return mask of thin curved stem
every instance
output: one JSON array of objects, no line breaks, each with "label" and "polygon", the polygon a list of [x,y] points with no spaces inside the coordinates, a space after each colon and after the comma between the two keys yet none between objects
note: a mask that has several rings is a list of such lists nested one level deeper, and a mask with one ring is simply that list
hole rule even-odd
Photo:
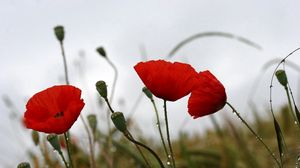
[{"label": "thin curved stem", "polygon": [[72,157],[71,156],[70,145],[70,141],[68,137],[67,133],[64,133],[64,137],[66,142],[67,151],[69,159],[70,167],[71,168],[75,167],[73,165]]},{"label": "thin curved stem", "polygon": [[243,37],[234,35],[234,34],[229,33],[225,32],[201,32],[203,33],[198,33],[191,36],[185,39],[180,42],[171,50],[167,56],[167,58],[171,58],[178,50],[187,44],[195,40],[200,38],[207,37],[215,36],[227,38],[234,39],[238,40],[238,41],[246,44],[255,48],[259,50],[261,50],[261,47],[257,44]]},{"label": "thin curved stem", "polygon": [[[148,168],[152,168],[151,167],[146,157],[143,153],[139,146],[136,144],[135,145],[141,155],[145,162],[148,167]],[[129,136],[133,139],[134,139],[130,132],[128,132],[128,136]]]},{"label": "thin curved stem", "polygon": [[128,133],[124,133],[124,135],[127,139],[135,144],[139,145],[140,146],[141,146],[147,150],[155,157],[159,164],[161,168],[165,168],[162,162],[158,156],[152,149],[145,145],[137,141],[130,137],[129,133],[127,132]]},{"label": "thin curved stem", "polygon": [[298,123],[295,115],[293,109],[290,96],[289,94],[288,87],[286,86],[283,88],[285,89],[288,100],[289,110],[291,113],[293,117],[295,123],[298,125]]},{"label": "thin curved stem", "polygon": [[275,161],[278,166],[279,167],[281,168],[282,167],[279,161],[275,156],[273,152],[271,150],[265,143],[259,135],[258,137],[258,135],[248,124],[240,115],[236,110],[230,103],[226,102],[226,103],[232,110],[242,122],[250,131],[263,145],[268,152]]},{"label": "thin curved stem", "polygon": [[83,124],[88,136],[88,140],[90,145],[89,146],[90,150],[89,148],[90,155],[89,159],[91,168],[95,168],[96,164],[95,161],[94,152],[93,143],[92,136],[87,125],[87,124],[82,116],[83,115],[80,115],[81,121],[82,119]]},{"label": "thin curved stem", "polygon": [[164,137],[162,133],[160,122],[160,121],[157,108],[155,102],[153,98],[152,97],[151,102],[154,108],[156,116],[156,121],[160,136],[163,146],[168,162],[170,160],[169,156],[168,158],[169,154],[165,143]]},{"label": "thin curved stem", "polygon": [[[111,62],[109,58],[105,57],[110,66],[113,68],[115,74],[114,77],[111,93],[109,100],[109,102],[111,102],[113,101],[115,89],[116,88],[116,84],[118,76],[118,71],[115,65]],[[107,112],[107,119],[108,123],[107,121],[108,131],[108,147],[109,149],[111,145],[112,147],[112,143],[111,130],[110,132],[111,128],[111,124],[109,119],[110,117],[109,109]],[[108,103],[109,107],[111,112],[114,113],[114,112],[110,106],[110,104]],[[110,153],[112,157],[111,156],[112,160],[113,160],[113,153],[109,152]],[[104,100],[106,101],[108,102],[108,100]],[[113,161],[111,162],[114,163]]]},{"label": "thin curved stem", "polygon": [[172,162],[173,167],[176,168],[175,162],[174,155],[170,139],[169,131],[168,120],[167,113],[166,100],[164,100],[164,111],[166,126],[167,137],[168,145],[170,150]]},{"label": "thin curved stem", "polygon": [[[64,48],[63,43],[64,42],[60,41],[61,52],[63,59],[64,67],[65,77],[65,81],[68,86],[70,82],[69,83],[68,72],[67,64]],[[68,155],[71,168],[73,168],[73,164],[70,151],[69,139],[66,132],[65,134],[64,132],[65,142],[66,140],[67,151]]]},{"label": "thin curved stem", "polygon": [[[92,143],[90,139],[91,139],[91,135],[89,131],[86,123],[83,118],[81,114],[80,113],[80,118],[85,128],[86,133],[87,132],[89,140],[89,144],[91,156],[91,161],[90,159],[91,165],[91,167],[94,168],[95,166],[95,162],[93,156],[93,150]],[[65,76],[65,81],[68,86],[71,83],[69,82],[68,69],[67,62],[64,48],[63,43],[63,41],[60,41],[61,52],[63,59],[64,68]],[[70,161],[71,163],[72,161],[72,160],[70,156],[71,156],[69,148],[68,149],[68,153]],[[66,141],[68,141],[68,137],[67,139],[65,134]],[[73,168],[72,162],[71,165]],[[68,142],[67,143],[68,145]]]}]

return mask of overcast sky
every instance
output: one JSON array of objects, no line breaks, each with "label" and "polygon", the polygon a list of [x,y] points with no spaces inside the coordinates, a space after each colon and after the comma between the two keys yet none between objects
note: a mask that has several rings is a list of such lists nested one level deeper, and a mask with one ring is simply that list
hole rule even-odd
[{"label": "overcast sky", "polygon": [[[63,66],[58,43],[53,35],[53,27],[57,25],[63,25],[66,31],[65,46],[69,66],[71,83],[81,88],[87,105],[83,113],[85,115],[98,110],[95,101],[97,96],[94,85],[97,80],[105,80],[111,88],[113,77],[113,71],[103,58],[99,57],[95,50],[100,45],[104,46],[111,61],[115,63],[119,70],[119,74],[114,105],[116,109],[122,111],[127,115],[139,95],[143,86],[132,67],[143,58],[140,49],[142,45],[145,49],[148,59],[163,59],[178,42],[192,35],[200,32],[215,31],[226,32],[244,37],[260,45],[263,49],[259,50],[235,40],[219,37],[208,37],[197,40],[187,45],[176,53],[172,61],[180,61],[189,63],[198,71],[208,69],[217,76],[226,88],[228,99],[245,117],[251,118],[247,104],[249,94],[253,92],[252,87],[264,64],[273,59],[283,57],[296,48],[300,46],[299,1],[293,0],[288,1],[270,0],[261,1],[257,0],[247,1],[229,0],[225,1],[213,0],[153,0],[149,1],[141,0],[62,0],[58,1],[48,0],[0,0],[0,65],[1,69],[0,78],[0,94],[9,96],[15,103],[21,117],[25,109],[26,100],[35,93],[56,84],[63,84]],[[23,161],[25,149],[20,150],[20,139],[23,139],[26,146],[33,146],[27,137],[29,132],[16,125],[16,120],[11,121],[9,117],[9,109],[5,107],[4,103],[0,102],[0,128],[1,146],[0,165],[13,167],[16,162]],[[190,119],[186,108],[187,98],[169,104],[171,134],[175,137],[185,118],[189,121],[182,129],[190,133],[203,133],[205,127],[210,127],[210,122],[206,117],[195,120]],[[268,90],[273,66],[262,76],[262,80],[255,85],[257,89],[253,99],[261,109],[268,109]],[[134,116],[142,130],[151,127],[154,123],[152,108],[148,100],[144,97]],[[72,128],[73,132],[84,132],[79,121]],[[230,110],[226,108],[215,115],[220,119]],[[289,59],[297,64],[300,60],[297,53]],[[289,72],[290,77],[296,77],[297,73],[292,68]],[[153,136],[157,133],[154,127],[147,135]],[[277,105],[283,104],[280,97],[273,102]],[[292,80],[292,86],[296,92],[297,81]],[[279,95],[283,93],[279,85],[276,91]],[[159,104],[160,111],[163,105]]]}]

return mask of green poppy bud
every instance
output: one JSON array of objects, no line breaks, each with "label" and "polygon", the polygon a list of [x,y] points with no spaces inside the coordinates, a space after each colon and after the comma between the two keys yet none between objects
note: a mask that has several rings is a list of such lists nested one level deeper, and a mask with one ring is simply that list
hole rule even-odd
[{"label": "green poppy bud", "polygon": [[54,29],[55,34],[57,39],[61,42],[62,42],[64,38],[64,33],[65,35],[64,31],[64,27],[62,26],[56,26]]},{"label": "green poppy bud", "polygon": [[114,112],[113,114],[112,112],[111,118],[115,126],[119,131],[123,132],[127,131],[126,121],[124,116],[122,112]]},{"label": "green poppy bud", "polygon": [[107,86],[105,82],[103,81],[98,81],[96,84],[96,88],[99,94],[105,99],[107,99]]},{"label": "green poppy bud", "polygon": [[284,70],[277,70],[275,74],[277,78],[277,79],[281,85],[283,85],[285,88],[287,86],[288,82],[286,74]]},{"label": "green poppy bud", "polygon": [[95,114],[91,114],[87,116],[88,121],[90,128],[91,128],[93,133],[95,132],[97,125],[97,119]]},{"label": "green poppy bud", "polygon": [[49,142],[54,149],[59,152],[61,152],[61,149],[60,144],[58,138],[59,137],[55,134],[49,134],[47,137],[48,142]]},{"label": "green poppy bud", "polygon": [[31,134],[32,138],[33,141],[36,146],[39,144],[39,133],[37,131],[33,130]]},{"label": "green poppy bud", "polygon": [[21,162],[23,163],[19,163],[17,167],[18,168],[31,168],[30,164],[27,162]]},{"label": "green poppy bud", "polygon": [[102,47],[98,47],[96,50],[100,55],[106,58],[107,57],[106,54],[105,49]]},{"label": "green poppy bud", "polygon": [[153,99],[153,96],[151,92],[147,87],[143,87],[142,91],[144,92],[147,97],[151,100]]}]

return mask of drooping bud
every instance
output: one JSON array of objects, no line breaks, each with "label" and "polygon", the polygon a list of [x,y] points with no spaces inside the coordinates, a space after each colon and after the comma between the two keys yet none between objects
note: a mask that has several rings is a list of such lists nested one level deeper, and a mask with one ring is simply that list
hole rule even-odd
[{"label": "drooping bud", "polygon": [[55,34],[57,39],[61,42],[62,42],[64,38],[64,33],[65,35],[64,31],[64,27],[62,26],[56,26],[54,29]]},{"label": "drooping bud", "polygon": [[30,164],[27,162],[22,162],[18,164],[17,168],[31,168]]},{"label": "drooping bud", "polygon": [[88,121],[90,128],[91,128],[93,133],[95,133],[97,126],[97,119],[95,114],[91,114],[87,116]]},{"label": "drooping bud", "polygon": [[33,141],[36,146],[39,144],[39,133],[37,131],[33,130],[31,133],[31,136]]},{"label": "drooping bud", "polygon": [[149,89],[147,87],[143,87],[142,91],[144,92],[147,97],[151,100],[153,99],[153,95]]},{"label": "drooping bud", "polygon": [[286,74],[284,70],[277,70],[275,74],[277,78],[277,79],[281,85],[283,85],[285,88],[287,86],[288,82]]},{"label": "drooping bud", "polygon": [[99,94],[105,99],[107,99],[107,86],[105,82],[103,81],[98,81],[96,84],[96,88]]},{"label": "drooping bud", "polygon": [[58,138],[59,137],[55,134],[49,134],[47,137],[48,142],[49,142],[54,149],[59,152],[61,152],[61,149],[60,144]]},{"label": "drooping bud", "polygon": [[96,50],[99,54],[105,58],[107,57],[105,50],[103,47],[98,47]]},{"label": "drooping bud", "polygon": [[127,131],[126,121],[124,116],[122,112],[114,112],[113,114],[112,112],[111,118],[115,126],[119,131],[123,132]]}]

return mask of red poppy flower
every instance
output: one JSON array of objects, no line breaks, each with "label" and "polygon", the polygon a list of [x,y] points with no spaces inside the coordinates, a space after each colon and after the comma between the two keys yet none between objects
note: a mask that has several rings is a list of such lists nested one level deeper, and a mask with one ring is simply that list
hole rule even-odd
[{"label": "red poppy flower", "polygon": [[156,60],[158,61],[151,60],[153,61],[141,62],[134,66],[135,70],[145,85],[155,96],[169,101],[175,101],[185,96],[190,93],[194,85],[194,81],[195,81],[198,74],[189,64],[186,64],[177,62],[173,63],[162,60]]},{"label": "red poppy flower", "polygon": [[26,127],[38,131],[48,133],[62,134],[69,130],[78,117],[85,104],[81,98],[81,90],[73,86],[69,85],[62,85],[58,86],[54,86],[35,94],[35,95],[28,100],[26,107],[26,111],[24,114],[24,123]]},{"label": "red poppy flower", "polygon": [[203,71],[205,72],[200,72],[198,76],[198,81],[196,84],[196,89],[193,90],[190,97],[188,101],[188,111],[190,115],[194,117],[194,119],[203,116],[208,115],[214,113],[223,108],[225,104],[227,99],[224,86],[219,82],[215,76],[208,71]]}]

